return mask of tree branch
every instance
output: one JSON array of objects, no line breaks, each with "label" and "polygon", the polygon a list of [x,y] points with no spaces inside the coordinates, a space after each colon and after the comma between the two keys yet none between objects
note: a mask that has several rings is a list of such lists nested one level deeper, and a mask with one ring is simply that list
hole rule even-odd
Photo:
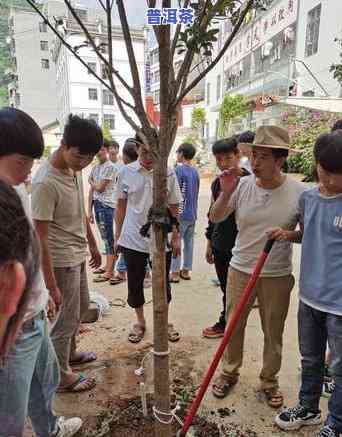
[{"label": "tree branch", "polygon": [[132,91],[137,113],[142,124],[144,129],[147,131],[151,128],[145,109],[141,93],[141,84],[134,50],[130,31],[125,8],[122,0],[116,0],[117,5],[120,19],[121,26],[125,42],[128,57],[131,71],[132,78],[134,85],[134,87]]},{"label": "tree branch", "polygon": [[105,12],[106,10],[106,9],[102,0],[98,0],[98,1],[103,9],[104,9]]},{"label": "tree branch", "polygon": [[[69,1],[70,0],[64,0],[65,3],[78,24],[81,28],[90,44],[97,56],[105,65],[109,65],[108,61],[102,54],[96,45],[94,39],[90,34],[88,30],[82,21],[78,16],[75,10]],[[127,90],[133,97],[133,89],[128,84],[122,77],[117,70],[114,69],[112,64],[112,72],[118,79]],[[108,10],[107,15],[108,17]]]},{"label": "tree branch", "polygon": [[233,40],[240,28],[248,12],[253,6],[254,0],[248,0],[247,4],[245,8],[241,14],[238,21],[229,37],[225,43],[223,47],[213,62],[195,79],[182,91],[174,104],[175,106],[182,101],[185,96],[206,76],[209,71],[211,71],[220,60],[223,56],[226,51],[231,44]]},{"label": "tree branch", "polygon": [[[173,62],[175,52],[177,45],[179,37],[179,35],[181,31],[181,24],[177,24],[175,32],[172,43],[171,50],[171,59]],[[189,6],[190,0],[185,0],[183,7],[186,8]],[[181,7],[181,3],[180,0],[179,1],[179,8]]]}]

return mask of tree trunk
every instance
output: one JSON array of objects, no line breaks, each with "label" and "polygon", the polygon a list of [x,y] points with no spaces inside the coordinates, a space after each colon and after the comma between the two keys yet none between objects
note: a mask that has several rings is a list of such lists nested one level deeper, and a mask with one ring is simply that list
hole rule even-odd
[{"label": "tree trunk", "polygon": [[[153,310],[154,332],[154,350],[157,352],[164,352],[168,351],[168,308],[166,292],[166,273],[165,250],[165,238],[162,230],[158,225],[154,225],[153,270]],[[154,365],[155,407],[160,411],[168,413],[170,410],[170,394],[169,371],[169,354],[164,356],[154,355]],[[166,147],[160,147],[160,160],[154,165],[153,186],[153,204],[154,208],[163,208],[166,212],[167,204],[167,159],[168,159]],[[156,420],[155,429],[155,437],[170,437],[170,425],[164,424]],[[161,415],[161,420],[168,421],[170,417]]]}]

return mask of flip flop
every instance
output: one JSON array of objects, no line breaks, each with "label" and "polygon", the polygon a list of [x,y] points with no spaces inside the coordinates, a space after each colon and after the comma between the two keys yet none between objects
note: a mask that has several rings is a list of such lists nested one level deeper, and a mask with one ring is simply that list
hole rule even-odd
[{"label": "flip flop", "polygon": [[94,271],[93,270],[93,274],[102,274],[106,272],[107,271],[103,268],[100,268],[98,269]]},{"label": "flip flop", "polygon": [[114,277],[109,280],[109,284],[112,285],[116,285],[126,281],[126,279],[118,277]]},{"label": "flip flop", "polygon": [[128,341],[135,344],[141,342],[144,337],[146,329],[146,327],[139,324],[134,324],[131,331],[128,336]]},{"label": "flip flop", "polygon": [[108,277],[103,275],[100,275],[96,277],[93,280],[94,283],[101,283],[105,282],[110,281],[111,278]]},{"label": "flip flop", "polygon": [[97,360],[97,355],[93,352],[82,352],[80,353],[79,354],[79,358],[75,360],[70,360],[70,365],[80,365],[92,362]]},{"label": "flip flop", "polygon": [[96,385],[96,380],[92,378],[85,377],[85,375],[81,374],[80,374],[78,379],[72,384],[67,386],[58,388],[57,391],[59,393],[78,393],[86,391],[93,389]]},{"label": "flip flop", "polygon": [[180,336],[179,332],[175,329],[173,324],[169,324],[168,327],[168,340],[171,342],[176,342],[180,340]]},{"label": "flip flop", "polygon": [[172,283],[180,283],[180,279],[179,278],[177,279],[173,277],[170,277],[169,282]]}]

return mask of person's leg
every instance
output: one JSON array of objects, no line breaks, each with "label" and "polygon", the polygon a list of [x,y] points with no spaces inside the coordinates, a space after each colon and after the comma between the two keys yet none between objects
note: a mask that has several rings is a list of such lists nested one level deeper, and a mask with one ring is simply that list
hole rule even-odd
[{"label": "person's leg", "polygon": [[146,271],[146,265],[149,254],[140,252],[125,248],[123,248],[123,252],[127,267],[128,302],[129,306],[135,310],[138,324],[134,325],[132,332],[129,335],[129,340],[135,343],[142,339],[146,327],[146,323],[144,315],[144,309],[143,307],[145,303],[144,293],[144,289],[143,285]]},{"label": "person's leg", "polygon": [[48,325],[45,317],[37,321],[37,328],[41,333],[42,337],[42,341],[37,358],[32,380],[31,384],[28,410],[28,414],[31,420],[33,428],[37,437],[44,437],[52,435],[57,432],[57,418],[53,411],[53,402],[55,394],[59,384],[59,368],[57,358],[50,338],[48,332]]},{"label": "person's leg", "polygon": [[207,338],[214,338],[223,337],[226,325],[226,319],[227,297],[227,281],[229,265],[231,257],[226,254],[216,250],[213,247],[213,251],[214,263],[217,276],[219,281],[222,294],[222,310],[219,317],[218,321],[212,326],[206,328],[202,331],[202,335]]},{"label": "person's leg", "polygon": [[291,274],[287,276],[274,278],[261,278],[257,295],[259,305],[259,309],[264,337],[263,367],[260,375],[261,383],[261,389],[264,390],[278,388],[278,380],[277,376],[281,366],[282,357],[283,335],[284,327],[288,312],[291,292],[294,285],[294,278]]},{"label": "person's leg", "polygon": [[191,270],[192,272],[193,260],[194,237],[195,229],[195,222],[187,221],[185,223],[185,227],[183,239],[183,261],[182,270],[183,274],[188,275]]},{"label": "person's leg", "polygon": [[[179,278],[181,266],[181,255],[174,258],[172,258],[171,266],[170,271],[171,269],[171,282],[179,282]],[[184,247],[183,242],[184,235],[186,228],[186,222],[180,220],[180,224],[179,228],[181,241],[182,246]]]},{"label": "person's leg", "polygon": [[14,345],[11,349],[6,361],[0,365],[0,436],[22,437],[27,414],[31,383],[40,349],[43,340],[42,333],[37,327],[34,318],[24,324],[22,328],[22,332]]},{"label": "person's leg", "polygon": [[340,433],[342,433],[342,316],[337,316],[332,314],[328,314],[326,323],[329,347],[330,348],[331,360],[330,368],[333,380],[334,380],[335,386],[334,390],[331,395],[328,406],[329,408],[329,412],[326,423],[332,427]]},{"label": "person's leg", "polygon": [[125,260],[123,254],[120,254],[119,258],[116,265],[117,276],[123,279],[126,279],[126,276],[127,268]]},{"label": "person's leg", "polygon": [[94,204],[95,217],[101,237],[103,241],[105,249],[106,263],[105,269],[104,278],[108,278],[112,277],[114,269],[115,258],[114,253],[114,232],[113,228],[114,214],[114,209],[107,206],[98,201],[95,201]]},{"label": "person's leg", "polygon": [[[258,287],[258,282],[248,303],[237,324],[223,355],[221,374],[216,380],[213,385],[213,393],[218,397],[225,397],[228,393],[230,387],[238,381],[239,374],[239,370],[242,365],[243,359],[243,350],[245,331],[247,320],[253,305]],[[227,301],[227,324],[230,321],[240,301],[243,292],[249,280],[250,275],[244,273],[229,267],[228,282],[229,293]]]},{"label": "person's leg", "polygon": [[73,338],[77,333],[80,321],[80,298],[81,275],[82,265],[65,268],[54,268],[57,284],[62,294],[62,303],[58,317],[55,324],[52,329],[51,336],[58,359],[61,373],[61,387],[66,387],[76,382],[79,376],[73,372],[69,364]]}]

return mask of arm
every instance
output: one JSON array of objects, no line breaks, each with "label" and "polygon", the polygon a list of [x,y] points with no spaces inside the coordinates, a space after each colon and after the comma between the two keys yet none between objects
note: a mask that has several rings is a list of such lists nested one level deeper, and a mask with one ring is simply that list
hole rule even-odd
[{"label": "arm", "polygon": [[60,305],[62,300],[60,291],[57,284],[52,264],[52,259],[49,248],[48,241],[49,221],[34,220],[34,225],[41,244],[41,256],[42,268],[45,282],[46,286],[49,291],[51,296],[54,301],[57,308],[57,310]]},{"label": "arm", "polygon": [[214,261],[213,256],[212,246],[211,239],[213,231],[214,224],[210,221],[209,216],[211,208],[214,202],[213,195],[211,198],[209,210],[207,216],[208,214],[208,225],[205,232],[205,236],[207,240],[206,252],[205,255],[206,259],[209,264],[213,264]]},{"label": "arm", "polygon": [[86,222],[86,231],[89,249],[89,250],[91,254],[91,258],[89,263],[90,267],[95,268],[97,268],[101,266],[101,255],[99,251],[98,250],[96,240],[93,234],[90,223],[88,218],[87,217],[85,218]]},{"label": "arm", "polygon": [[102,193],[106,190],[107,186],[110,184],[111,180],[106,179],[104,180],[103,180],[97,184],[93,183],[91,183],[91,186],[92,190],[97,192]]},{"label": "arm", "polygon": [[90,182],[90,185],[88,197],[88,215],[89,221],[90,223],[94,223],[93,208],[93,193],[94,191],[92,186]]},{"label": "arm", "polygon": [[209,215],[209,219],[213,222],[219,222],[225,219],[234,212],[234,208],[231,201],[239,182],[239,176],[238,169],[230,169],[222,173],[220,177],[220,183],[221,191],[218,197],[211,207]]},{"label": "arm", "polygon": [[[180,255],[181,253],[181,242],[179,230],[176,225],[173,225],[172,228],[171,244],[173,252],[173,256],[176,257]],[[172,216],[178,220],[179,218],[179,204],[171,204],[169,205],[168,206],[169,210]]]},{"label": "arm", "polygon": [[300,230],[295,231],[297,230],[292,231],[288,230],[285,230],[281,228],[276,228],[271,230],[266,233],[268,238],[270,239],[274,239],[277,241],[284,241],[292,243],[296,243],[301,244],[304,230],[304,227],[302,223],[300,223]]},{"label": "arm", "polygon": [[125,218],[127,205],[127,199],[120,198],[117,200],[117,204],[115,212],[115,243],[119,240],[121,233],[123,223]]}]

